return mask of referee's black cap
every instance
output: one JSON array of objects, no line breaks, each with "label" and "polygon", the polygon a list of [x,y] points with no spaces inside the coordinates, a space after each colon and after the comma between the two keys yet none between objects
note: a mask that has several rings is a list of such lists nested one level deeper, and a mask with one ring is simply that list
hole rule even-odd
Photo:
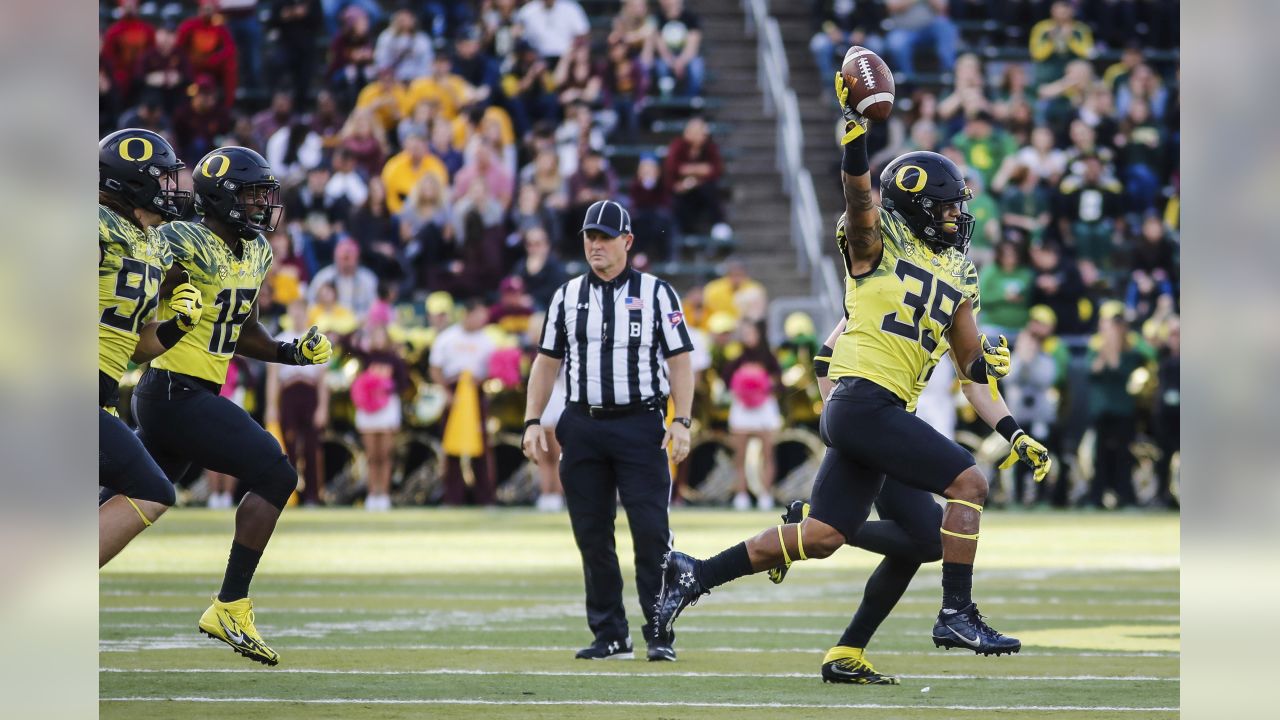
[{"label": "referee's black cap", "polygon": [[584,217],[582,232],[589,230],[598,230],[612,237],[631,233],[631,221],[628,211],[618,203],[610,200],[602,200],[596,202],[589,207]]}]

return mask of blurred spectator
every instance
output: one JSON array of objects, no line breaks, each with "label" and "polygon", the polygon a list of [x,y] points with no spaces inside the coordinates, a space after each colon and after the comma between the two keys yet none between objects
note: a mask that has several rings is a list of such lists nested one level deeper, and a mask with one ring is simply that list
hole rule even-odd
[{"label": "blurred spectator", "polygon": [[372,271],[360,265],[360,252],[358,244],[350,238],[343,238],[336,243],[334,254],[334,263],[319,270],[312,279],[309,290],[309,299],[313,304],[317,303],[320,293],[320,288],[327,285],[335,289],[337,303],[349,309],[357,316],[363,316],[378,298],[377,278]]},{"label": "blurred spectator", "polygon": [[617,129],[621,130],[621,139],[633,141],[639,129],[639,116],[649,89],[648,70],[653,58],[642,55],[636,56],[628,53],[627,46],[621,42],[610,44],[600,75],[603,79],[605,104],[613,110]]},{"label": "blurred spectator", "polygon": [[431,124],[428,148],[429,152],[439,158],[445,166],[450,179],[454,178],[464,161],[463,155],[453,144],[453,131],[449,123],[439,118]]},{"label": "blurred spectator", "polygon": [[515,13],[516,21],[522,29],[523,37],[551,67],[568,52],[574,40],[590,32],[589,20],[579,4],[572,0],[530,0]]},{"label": "blurred spectator", "polygon": [[516,335],[522,335],[527,331],[531,316],[534,311],[532,298],[527,294],[523,280],[518,275],[512,275],[502,279],[498,286],[498,299],[489,309],[488,323],[500,327],[503,331]]},{"label": "blurred spectator", "polygon": [[262,52],[264,36],[258,14],[259,0],[220,0],[219,9],[232,36],[237,52],[237,62],[240,85],[250,90],[259,89],[263,77]]},{"label": "blurred spectator", "polygon": [[1053,133],[1048,127],[1038,126],[1030,133],[1030,144],[1019,149],[1016,156],[1017,162],[1028,169],[1037,182],[1043,181],[1056,187],[1066,169],[1066,155],[1055,146]]},{"label": "blurred spectator", "polygon": [[1077,119],[1090,127],[1094,132],[1097,142],[1106,146],[1112,145],[1119,127],[1115,112],[1113,93],[1100,84],[1096,83],[1090,86],[1085,95],[1085,99],[1077,111]]},{"label": "blurred spectator", "polygon": [[452,187],[453,196],[460,198],[468,195],[474,183],[483,182],[492,199],[496,201],[503,211],[510,205],[514,191],[515,179],[503,166],[488,143],[477,139],[471,151],[471,156],[458,171],[455,176]]},{"label": "blurred spectator", "polygon": [[427,266],[439,273],[434,280],[428,279],[428,287],[444,287],[456,297],[467,298],[490,293],[505,273],[503,249],[505,210],[493,195],[488,191],[484,179],[478,178],[469,185],[467,194],[456,200],[452,208],[451,245],[439,259],[428,258]]},{"label": "blurred spectator", "polygon": [[593,64],[590,51],[589,39],[584,36],[574,41],[568,52],[559,59],[553,75],[558,101],[563,106],[576,102],[584,102],[593,105],[599,101],[603,87],[599,68]]},{"label": "blurred spectator", "polygon": [[1062,76],[1069,62],[1073,59],[1090,60],[1093,55],[1093,34],[1088,25],[1075,19],[1074,4],[1068,0],[1055,0],[1050,7],[1050,17],[1039,22],[1031,29],[1029,40],[1030,54],[1036,68],[1037,84],[1045,83]]},{"label": "blurred spectator", "polygon": [[1134,213],[1144,213],[1154,210],[1157,196],[1160,189],[1159,170],[1165,167],[1167,150],[1161,128],[1153,119],[1147,102],[1139,98],[1132,101],[1115,137],[1115,145],[1118,149],[1117,158],[1123,174],[1127,209]]},{"label": "blurred spectator", "polygon": [[388,133],[394,129],[402,116],[407,103],[407,92],[403,84],[396,79],[394,67],[388,65],[378,65],[375,80],[359,92],[355,107],[372,111],[382,129]]},{"label": "blurred spectator", "polygon": [[222,94],[222,105],[229,109],[236,99],[237,77],[237,51],[234,40],[218,10],[220,0],[198,0],[198,15],[182,22],[177,29],[176,44],[186,55],[194,76],[209,75],[218,86]]},{"label": "blurred spectator", "polygon": [[521,31],[516,16],[519,0],[491,0],[482,8],[481,17],[483,36],[482,42],[487,54],[495,58],[504,58],[513,54]]},{"label": "blurred spectator", "polygon": [[656,37],[657,27],[656,18],[649,13],[647,0],[623,0],[617,14],[613,19],[607,41],[611,49],[620,44],[628,57],[644,57],[645,64],[650,63],[652,59],[653,43]]},{"label": "blurred spectator", "polygon": [[193,77],[190,66],[184,53],[178,50],[175,31],[170,26],[162,26],[156,29],[154,46],[144,53],[139,62],[139,76],[146,92],[157,94],[161,99],[166,113],[172,113],[185,98],[185,92]]},{"label": "blurred spectator", "polygon": [[269,106],[261,111],[253,115],[251,119],[252,129],[255,139],[255,147],[265,147],[268,141],[277,131],[291,123],[294,117],[294,101],[292,93],[284,90],[278,90],[273,92]]},{"label": "blurred spectator", "polygon": [[1136,504],[1132,475],[1134,460],[1130,447],[1136,436],[1136,399],[1128,390],[1130,375],[1144,364],[1144,358],[1134,347],[1122,306],[1117,303],[1107,303],[1099,313],[1099,332],[1090,343],[1089,361],[1090,367],[1090,412],[1096,437],[1094,454],[1095,470],[1089,489],[1088,503],[1094,507],[1103,508],[1103,495],[1108,490],[1115,492],[1118,508]]},{"label": "blurred spectator", "polygon": [[[273,363],[267,363],[266,393],[264,423],[267,427],[278,426],[290,461],[303,477],[304,483],[302,494],[303,504],[310,506],[320,505],[325,478],[321,448],[321,435],[329,422],[329,388],[324,380],[327,368],[321,365],[297,366]],[[307,304],[298,298],[288,305],[289,327],[276,335],[276,341],[291,342],[303,336],[307,328]]]},{"label": "blurred spectator", "polygon": [[118,121],[118,127],[143,128],[165,135],[169,135],[169,126],[162,100],[158,94],[147,90],[142,95],[137,106],[126,111],[121,115]]},{"label": "blurred spectator", "polygon": [[1086,335],[1089,329],[1087,319],[1081,316],[1081,301],[1085,299],[1085,287],[1079,271],[1074,263],[1063,257],[1059,246],[1052,242],[1046,242],[1031,248],[1032,265],[1035,271],[1034,283],[1030,297],[1031,305],[1046,305],[1052,310],[1057,321],[1057,329],[1060,335],[1074,338]]},{"label": "blurred spectator", "polygon": [[982,299],[982,311],[980,318],[984,332],[991,337],[1002,335],[1012,338],[1026,325],[1028,318],[1029,301],[1033,279],[1033,272],[1023,258],[1020,247],[1015,243],[1005,241],[996,246],[995,262],[983,268],[980,278],[980,295]]},{"label": "blurred spectator", "polygon": [[980,113],[991,113],[994,107],[988,98],[981,60],[974,53],[965,53],[955,62],[953,88],[938,104],[937,110],[939,118],[951,122],[950,127],[958,130],[956,119],[964,119],[971,118]]},{"label": "blurred spectator", "polygon": [[1037,95],[1031,85],[1026,65],[1018,62],[1012,62],[1007,64],[1001,73],[999,82],[995,90],[995,102],[993,108],[994,114],[1000,118],[1007,118],[1011,111],[1012,106],[1017,103],[1025,103],[1032,106],[1037,100]]},{"label": "blurred spectator", "polygon": [[1017,241],[1024,247],[1040,242],[1050,218],[1050,193],[1033,169],[1022,162],[1022,154],[1015,158],[1007,158],[1002,174],[998,173],[993,182],[994,188],[999,188],[1001,217],[1005,238]]},{"label": "blurred spectator", "polygon": [[340,148],[334,152],[332,160],[332,173],[324,189],[324,193],[327,198],[334,200],[340,200],[346,203],[349,215],[351,211],[365,204],[369,194],[368,185],[364,179],[357,171],[354,158],[349,151]]},{"label": "blurred spectator", "polygon": [[1116,246],[1113,237],[1115,220],[1122,214],[1122,188],[1117,181],[1104,179],[1101,160],[1096,156],[1084,156],[1083,161],[1084,171],[1082,175],[1071,175],[1062,181],[1055,199],[1054,217],[1062,237],[1073,248],[1078,259],[1090,261],[1100,268],[1109,268]]},{"label": "blurred spectator", "polygon": [[323,160],[323,143],[320,137],[305,120],[299,118],[277,130],[266,142],[264,155],[275,174],[283,184],[287,185],[301,181],[307,172],[320,164]]},{"label": "blurred spectator", "polygon": [[548,236],[553,247],[564,239],[563,227],[559,214],[541,201],[541,195],[537,187],[529,183],[522,183],[517,194],[517,199],[511,211],[508,223],[517,234],[522,233],[531,228],[542,228]]},{"label": "blurred spectator", "polygon": [[1018,150],[1015,142],[1005,131],[997,126],[993,117],[989,112],[983,110],[967,117],[963,130],[950,139],[951,145],[962,152],[967,166],[981,175],[983,187],[989,187],[994,175],[1006,157],[1013,155]]},{"label": "blurred spectator", "polygon": [[333,34],[329,49],[328,63],[325,72],[328,84],[341,99],[343,106],[350,106],[354,104],[360,90],[374,80],[375,42],[368,13],[359,5],[347,5],[340,14],[340,28]]},{"label": "blurred spectator", "polygon": [[522,232],[522,243],[525,255],[512,269],[512,275],[521,279],[525,288],[532,300],[534,309],[540,312],[545,312],[555,291],[569,278],[560,260],[553,252],[547,231],[542,226],[531,226]]},{"label": "blurred spectator", "polygon": [[587,150],[578,169],[569,179],[570,217],[570,227],[581,227],[583,218],[590,205],[601,200],[611,200],[617,196],[617,178],[599,150]]},{"label": "blurred spectator", "polygon": [[155,45],[156,29],[152,24],[138,16],[138,0],[120,0],[120,17],[106,29],[101,38],[101,55],[107,59],[112,71],[112,81],[121,103],[128,104],[137,96],[137,83],[142,59]]},{"label": "blurred spectator", "polygon": [[[539,121],[556,119],[558,103],[553,92],[554,84],[551,67],[548,63],[528,41],[522,38],[516,42],[514,52],[508,56],[502,67],[502,89],[508,101],[507,106],[518,133],[522,135]],[[531,2],[526,8],[534,6],[538,2]]]},{"label": "blurred spectator", "polygon": [[347,119],[347,114],[339,109],[336,97],[329,89],[320,89],[315,96],[315,107],[310,116],[310,127],[320,137],[327,156],[339,145],[341,131]]},{"label": "blurred spectator", "polygon": [[373,111],[366,109],[356,109],[351,114],[340,133],[338,146],[351,156],[362,176],[371,180],[380,176],[389,149],[384,130],[377,122]]},{"label": "blurred spectator", "polygon": [[358,328],[359,322],[356,316],[349,307],[339,302],[336,287],[331,283],[324,283],[313,280],[308,287],[311,298],[306,325],[316,325],[320,331],[335,337],[335,345],[344,337],[350,335]]},{"label": "blurred spectator", "polygon": [[398,123],[396,129],[396,135],[399,145],[403,146],[407,137],[411,134],[417,134],[430,138],[431,130],[439,113],[439,104],[438,100],[422,99],[415,103],[411,104],[407,113]]},{"label": "blurred spectator", "polygon": [[287,84],[292,87],[296,104],[302,105],[311,97],[310,88],[316,69],[317,38],[322,34],[323,15],[320,0],[273,0],[267,24],[275,38],[275,55],[273,65],[281,75],[286,75],[290,78]]},{"label": "blurred spectator", "polygon": [[850,46],[857,45],[865,47],[881,55],[884,51],[883,39],[876,32],[883,17],[883,8],[880,3],[870,2],[859,3],[854,0],[817,0],[813,5],[811,16],[815,31],[809,43],[809,49],[818,68],[822,89],[821,96],[824,102],[828,101],[831,81],[843,61],[843,57]]},{"label": "blurred spectator", "polygon": [[[473,502],[480,505],[491,505],[496,501],[491,453],[485,429],[487,422],[487,410],[483,395],[477,392],[476,385],[487,377],[488,362],[496,347],[485,329],[489,310],[479,298],[466,302],[464,319],[439,334],[432,346],[430,358],[430,372],[433,383],[448,388],[450,402],[445,421],[446,453],[444,505],[454,506],[463,504],[470,484]],[[462,464],[463,457],[469,460],[473,483],[464,482]]]},{"label": "blurred spectator", "polygon": [[387,209],[385,191],[381,178],[376,175],[369,180],[367,201],[352,211],[347,227],[350,236],[358,241],[365,264],[379,277],[391,277],[401,271],[400,258],[399,226],[398,221]]},{"label": "blurred spectator", "polygon": [[1077,60],[1067,64],[1064,74],[1057,79],[1040,85],[1038,91],[1040,113],[1057,138],[1062,138],[1067,129],[1077,115],[1095,81],[1092,65],[1087,61]]},{"label": "blurred spectator", "polygon": [[[1065,350],[1054,336],[1056,317],[1048,306],[1038,305],[1030,309],[1027,327],[1017,335],[1013,343],[1013,369],[1005,381],[1005,395],[1013,417],[1024,429],[1056,452],[1056,423],[1058,415],[1058,396],[1054,389],[1059,380],[1067,358]],[[1030,468],[1021,463],[1021,467],[1013,469],[1014,483],[1010,493],[1010,502],[1028,505],[1047,498],[1047,483],[1037,486],[1029,482]]]},{"label": "blurred spectator", "polygon": [[1086,169],[1084,160],[1091,156],[1096,157],[1102,164],[1102,176],[1109,179],[1114,178],[1114,151],[1109,147],[1099,143],[1096,131],[1082,120],[1078,119],[1071,122],[1069,132],[1070,144],[1064,151],[1068,172],[1077,175],[1083,175]]},{"label": "blurred spectator", "polygon": [[762,510],[772,509],[774,505],[772,490],[775,477],[775,442],[783,420],[775,393],[781,382],[781,367],[765,340],[763,327],[757,322],[744,322],[739,326],[741,353],[721,368],[722,379],[730,388],[732,397],[728,420],[736,477],[733,505],[736,510],[751,509],[751,499],[747,492],[746,455],[750,440],[757,439],[761,442],[759,476],[761,493],[757,498],[757,507]]},{"label": "blurred spectator", "polygon": [[986,190],[985,182],[980,174],[975,173],[970,167],[965,170],[965,180],[974,196],[967,204],[968,212],[974,216],[974,230],[967,254],[980,268],[989,264],[994,256],[994,246],[1003,239],[1002,217],[997,195]]},{"label": "blurred spectator", "polygon": [[436,104],[440,116],[452,121],[457,116],[459,109],[468,104],[473,91],[466,81],[452,72],[452,59],[446,54],[437,54],[431,63],[429,72],[415,79],[409,84],[407,97],[403,104],[406,107],[415,107],[423,101],[428,101]]},{"label": "blurred spectator", "polygon": [[[551,150],[542,150],[534,157],[532,162],[522,168],[520,175],[520,185],[535,188],[539,197],[539,206],[555,213],[563,211],[567,208],[569,199],[567,180],[561,169],[559,155]],[[522,213],[528,211],[527,205],[522,204],[520,209]],[[581,251],[581,243],[576,243],[577,250]],[[549,231],[555,229],[548,226]]]},{"label": "blurred spectator", "polygon": [[496,60],[482,51],[483,32],[477,25],[469,25],[461,31],[455,43],[452,64],[453,72],[470,86],[472,90],[471,102],[489,102],[497,98],[500,91],[500,69]]},{"label": "blurred spectator", "polygon": [[664,163],[663,175],[673,197],[676,220],[682,233],[690,234],[705,230],[707,225],[714,226],[724,222],[724,218],[718,183],[724,169],[718,144],[710,136],[707,123],[701,116],[695,115],[688,120],[682,135],[671,142]]},{"label": "blurred spectator", "polygon": [[442,162],[437,158],[429,153],[426,137],[420,134],[413,134],[405,139],[404,150],[388,159],[381,172],[381,176],[387,193],[387,206],[392,214],[397,214],[402,210],[405,199],[421,177],[428,173],[434,174],[442,184],[448,184],[448,173]]},{"label": "blurred spectator", "polygon": [[407,244],[423,232],[426,225],[434,226],[435,232],[442,233],[449,224],[450,193],[448,187],[434,174],[428,173],[421,177],[410,193],[398,217],[400,242]]},{"label": "blurred spectator", "polygon": [[408,83],[419,77],[427,75],[430,71],[430,65],[434,54],[430,39],[427,34],[418,29],[418,20],[409,8],[400,8],[393,13],[389,24],[377,38],[374,51],[374,63],[379,68],[389,68],[392,72],[394,79],[402,83]]},{"label": "blurred spectator", "polygon": [[656,55],[654,65],[660,91],[665,95],[670,94],[680,87],[685,96],[695,97],[701,96],[705,75],[705,66],[701,53],[702,32],[699,16],[684,7],[684,0],[659,0],[659,11],[656,16],[658,31],[655,45]]},{"label": "blurred spectator", "polygon": [[588,149],[603,150],[605,146],[605,140],[602,130],[594,121],[589,104],[579,101],[570,104],[566,109],[564,120],[557,128],[554,135],[559,157],[559,169],[567,178],[577,171],[580,156]]},{"label": "blurred spectator", "polygon": [[674,260],[679,239],[672,211],[672,202],[669,189],[662,179],[660,166],[655,156],[647,154],[640,158],[634,179],[631,184],[629,200],[627,204],[631,211],[636,253],[643,253],[660,260]]},{"label": "blurred spectator", "polygon": [[1164,117],[1169,94],[1161,79],[1148,64],[1142,63],[1135,67],[1124,84],[1120,86],[1116,92],[1115,105],[1117,113],[1122,117],[1129,115],[1129,107],[1135,100],[1144,99],[1148,103],[1151,116],[1158,120]]},{"label": "blurred spectator", "polygon": [[1143,219],[1139,238],[1135,241],[1129,266],[1134,269],[1144,271],[1159,279],[1166,278],[1176,283],[1179,277],[1178,250],[1177,244],[1169,237],[1159,217],[1154,214],[1149,214]]},{"label": "blurred spectator", "polygon": [[1142,270],[1133,270],[1125,294],[1125,304],[1128,314],[1133,320],[1139,326],[1153,316],[1162,305],[1172,307],[1174,292],[1171,282],[1163,275],[1157,277]]},{"label": "blurred spectator", "polygon": [[218,137],[231,129],[231,120],[226,106],[219,102],[217,88],[209,78],[203,76],[188,89],[189,100],[175,111],[173,119],[173,131],[176,148],[180,158],[190,158],[191,166],[218,145]]},{"label": "blurred spectator", "polygon": [[1102,81],[1106,88],[1114,93],[1122,86],[1127,83],[1130,75],[1136,67],[1144,62],[1143,46],[1140,40],[1132,39],[1125,44],[1118,61],[1108,66],[1103,72]]},{"label": "blurred spectator", "polygon": [[744,314],[740,306],[739,295],[747,293],[764,292],[763,286],[749,276],[744,262],[737,258],[731,257],[724,262],[724,275],[707,283],[703,289],[702,313],[709,318],[714,315],[722,314],[732,322]]},{"label": "blurred spectator", "polygon": [[1157,505],[1176,509],[1179,504],[1171,489],[1173,455],[1180,452],[1180,320],[1175,317],[1170,321],[1161,351],[1157,374],[1158,380],[1157,393],[1153,407],[1152,428],[1156,442],[1162,454],[1156,463],[1157,493],[1153,501]]},{"label": "blurred spectator", "polygon": [[363,329],[363,343],[358,356],[361,368],[351,387],[351,397],[356,409],[355,422],[365,452],[367,485],[365,509],[369,511],[385,511],[391,508],[390,490],[395,442],[402,423],[402,395],[410,385],[407,364],[390,342],[386,332],[391,310],[382,304],[382,313],[371,315]]},{"label": "blurred spectator", "polygon": [[910,76],[915,70],[914,55],[921,46],[931,48],[936,55],[940,72],[950,72],[955,64],[958,31],[947,15],[947,0],[884,0],[888,16],[883,25],[889,29],[886,38],[886,45],[890,56],[888,61],[895,72]]}]

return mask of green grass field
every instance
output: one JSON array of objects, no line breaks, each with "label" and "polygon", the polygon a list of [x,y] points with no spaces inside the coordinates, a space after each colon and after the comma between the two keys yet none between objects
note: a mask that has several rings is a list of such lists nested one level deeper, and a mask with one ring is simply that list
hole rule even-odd
[{"label": "green grass field", "polygon": [[[257,626],[282,659],[275,669],[251,663],[196,632],[196,621],[220,583],[232,529],[232,512],[175,509],[102,572],[100,587],[100,709],[102,718],[209,718],[256,711],[272,720],[338,718],[779,718],[1176,717],[1179,700],[1179,531],[1175,514],[989,514],[985,517],[974,596],[995,627],[1023,639],[1021,655],[988,658],[934,649],[928,637],[939,605],[940,565],[926,565],[869,649],[877,668],[900,675],[901,687],[824,686],[817,673],[823,654],[848,623],[876,557],[848,547],[827,561],[803,563],[777,588],[761,574],[718,589],[680,617],[677,663],[574,661],[572,652],[591,641],[584,620],[581,569],[566,517],[519,510],[481,511],[402,510],[378,516],[355,510],[288,510],[253,582]],[[778,521],[775,514],[681,510],[671,516],[679,548],[703,557]],[[621,517],[619,542],[634,642],[644,651],[625,524]]]}]

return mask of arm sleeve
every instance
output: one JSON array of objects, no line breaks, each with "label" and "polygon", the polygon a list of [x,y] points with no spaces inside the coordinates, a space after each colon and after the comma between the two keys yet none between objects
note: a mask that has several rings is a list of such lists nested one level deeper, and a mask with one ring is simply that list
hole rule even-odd
[{"label": "arm sleeve", "polygon": [[562,285],[555,293],[549,305],[545,318],[538,350],[542,354],[560,360],[564,358],[567,342],[564,321],[566,285]]},{"label": "arm sleeve", "polygon": [[657,332],[664,358],[693,350],[692,343],[679,300],[675,293],[667,282],[660,282],[657,289],[658,303],[656,321],[658,325]]}]

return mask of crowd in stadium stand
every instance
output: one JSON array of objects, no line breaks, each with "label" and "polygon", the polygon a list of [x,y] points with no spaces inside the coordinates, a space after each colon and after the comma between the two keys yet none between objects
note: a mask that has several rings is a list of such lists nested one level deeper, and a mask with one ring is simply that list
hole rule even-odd
[{"label": "crowd in stadium stand", "polygon": [[[324,438],[344,434],[361,451],[365,507],[386,510],[394,482],[403,488],[407,438],[429,433],[445,455],[441,490],[424,500],[449,504],[505,502],[494,444],[523,418],[522,384],[549,296],[581,263],[581,213],[598,198],[619,199],[633,212],[639,266],[678,259],[683,236],[728,236],[722,137],[695,111],[667,144],[643,147],[623,164],[611,150],[644,137],[653,98],[698,98],[707,85],[703,30],[693,1],[586,2],[591,16],[574,0],[419,0],[402,4],[369,0],[200,0],[196,3],[120,1],[101,5],[100,130],[142,126],[170,137],[188,167],[217,145],[240,144],[261,151],[285,186],[285,221],[270,238],[276,260],[258,301],[262,319],[289,339],[315,324],[335,339],[339,352],[330,369],[273,368],[238,358],[224,391],[278,433],[305,478],[304,503],[352,501],[322,488],[338,463]],[[872,47],[900,74],[895,115],[871,133],[873,177],[895,155],[920,148],[945,153],[968,171],[978,223],[970,252],[982,271],[982,329],[1011,338],[1015,372],[1002,386],[1017,419],[1062,459],[1056,479],[1039,486],[1010,470],[1002,502],[1133,506],[1135,464],[1149,464],[1157,485],[1151,503],[1173,505],[1170,462],[1178,448],[1179,304],[1177,1],[814,0],[811,66],[791,69],[832,77],[850,43]],[[698,427],[720,433],[734,462],[729,494],[735,507],[748,507],[747,444],[754,439],[762,446],[756,502],[769,507],[780,430],[817,422],[810,361],[827,332],[802,315],[788,318],[783,340],[773,348],[763,326],[769,299],[744,264],[731,258],[719,267],[723,277],[682,288],[687,321],[697,330]],[[980,427],[954,390],[938,380],[930,402],[941,402],[957,432]],[[686,482],[701,472],[690,459],[676,474]],[[227,493],[219,479],[209,503]]]}]

